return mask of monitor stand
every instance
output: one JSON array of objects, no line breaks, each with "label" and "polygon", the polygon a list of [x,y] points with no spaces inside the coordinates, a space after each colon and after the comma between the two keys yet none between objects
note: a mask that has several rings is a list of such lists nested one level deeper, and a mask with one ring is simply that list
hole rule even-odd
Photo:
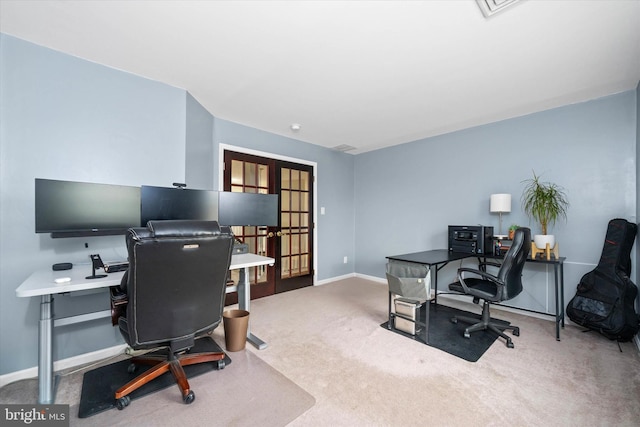
[{"label": "monitor stand", "polygon": [[104,268],[104,265],[99,255],[97,254],[92,254],[94,255],[90,255],[90,257],[92,261],[92,275],[90,276],[85,277],[85,279],[94,279],[107,277],[107,274],[104,274],[96,275],[96,270],[99,268]]}]

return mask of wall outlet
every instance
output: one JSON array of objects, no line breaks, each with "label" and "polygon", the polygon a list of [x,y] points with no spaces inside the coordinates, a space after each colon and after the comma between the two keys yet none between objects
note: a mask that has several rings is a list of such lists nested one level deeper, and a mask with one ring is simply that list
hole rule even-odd
[{"label": "wall outlet", "polygon": [[347,264],[348,262],[348,257],[346,256],[344,256],[343,261],[344,264]]}]

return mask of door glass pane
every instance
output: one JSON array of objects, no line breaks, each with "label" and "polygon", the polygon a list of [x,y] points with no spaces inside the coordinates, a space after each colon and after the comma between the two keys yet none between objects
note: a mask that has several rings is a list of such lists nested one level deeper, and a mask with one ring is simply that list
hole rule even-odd
[{"label": "door glass pane", "polygon": [[308,221],[309,215],[304,213],[302,214],[300,214],[300,226],[303,227],[308,227],[309,225],[309,219]]},{"label": "door glass pane", "polygon": [[258,185],[268,191],[268,184],[269,186],[268,177],[268,167],[269,166],[260,164],[258,166],[259,180]]},{"label": "door glass pane", "polygon": [[281,278],[289,278],[290,276],[290,259],[287,257],[283,257],[281,261],[282,268],[281,269]]},{"label": "door glass pane", "polygon": [[241,161],[236,160],[232,160],[231,175],[231,184],[234,185],[242,185],[243,183],[243,162]]},{"label": "door glass pane", "polygon": [[257,184],[257,180],[255,164],[253,163],[245,163],[245,168],[244,185],[249,186],[254,186],[254,188]]},{"label": "door glass pane", "polygon": [[290,209],[290,192],[288,191],[283,190],[280,197],[281,201],[281,210],[284,211],[289,211]]},{"label": "door glass pane", "polygon": [[310,271],[308,259],[309,259],[308,255],[302,255],[300,258],[300,264],[301,262],[300,269],[300,273],[304,275],[304,274],[308,274]]},{"label": "door glass pane", "polygon": [[[300,252],[300,239],[298,234],[295,234],[291,236],[291,254],[299,254]],[[293,265],[292,268],[293,270]]]},{"label": "door glass pane", "polygon": [[301,171],[300,174],[300,181],[301,181],[300,185],[300,189],[305,191],[309,191],[309,172],[305,171]]},{"label": "door glass pane", "polygon": [[281,188],[284,189],[289,189],[291,188],[290,183],[290,169],[285,168],[281,168]]},{"label": "door glass pane", "polygon": [[245,237],[244,239],[244,243],[248,245],[248,249],[250,253],[256,253],[256,241],[255,237]]},{"label": "door glass pane", "polygon": [[265,236],[261,236],[257,238],[257,254],[262,256],[266,256],[267,254],[267,237]]},{"label": "door glass pane", "polygon": [[291,266],[290,264],[291,275],[295,275],[299,274],[300,266],[300,257],[297,255],[291,257]]},{"label": "door glass pane", "polygon": [[300,235],[300,251],[301,253],[305,253],[309,252],[309,237],[308,233],[304,233]]},{"label": "door glass pane", "polygon": [[287,235],[285,235],[281,237],[281,256],[288,256],[289,254],[289,240]]},{"label": "door glass pane", "polygon": [[283,230],[289,227],[290,227],[290,214],[288,213],[282,213],[281,218],[281,227]]},{"label": "door glass pane", "polygon": [[298,213],[292,213],[291,216],[291,227],[298,228],[300,225],[300,214]]},{"label": "door glass pane", "polygon": [[308,201],[309,197],[309,193],[305,192],[302,192],[300,195],[300,210],[303,211],[309,211],[309,205]]},{"label": "door glass pane", "polygon": [[290,170],[291,176],[291,189],[300,189],[300,171],[291,169],[293,170]]},{"label": "door glass pane", "polygon": [[292,191],[291,194],[291,210],[294,211],[300,211],[300,192],[298,191]]}]

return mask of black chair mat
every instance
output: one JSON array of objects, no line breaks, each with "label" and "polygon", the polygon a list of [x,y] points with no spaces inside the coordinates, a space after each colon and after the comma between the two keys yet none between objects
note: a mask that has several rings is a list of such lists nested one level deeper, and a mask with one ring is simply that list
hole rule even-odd
[{"label": "black chair mat", "polygon": [[[470,338],[463,338],[464,331],[470,324],[464,322],[452,323],[451,318],[457,315],[471,317],[480,319],[480,315],[442,305],[431,304],[429,311],[429,342],[425,343],[423,331],[414,336],[396,329],[389,329],[390,330],[401,335],[446,352],[450,354],[471,362],[476,362],[494,342],[500,336],[489,330],[472,332]],[[420,311],[421,320],[425,320],[426,310],[423,306]],[[494,322],[508,325],[511,323],[491,318]],[[388,328],[388,321],[381,324],[384,329]]]},{"label": "black chair mat", "polygon": [[[132,379],[151,368],[151,366],[139,365],[134,373],[129,373],[128,368],[131,362],[127,359],[86,372],[83,377],[82,389],[78,417],[85,418],[116,407],[115,391]],[[128,395],[133,400],[171,386],[178,387],[171,372],[167,372]],[[217,362],[208,362],[185,366],[184,370],[188,379],[217,369]],[[207,352],[222,352],[222,348],[209,337],[197,339],[195,344],[190,353]],[[225,354],[225,365],[230,365],[231,359]]]}]

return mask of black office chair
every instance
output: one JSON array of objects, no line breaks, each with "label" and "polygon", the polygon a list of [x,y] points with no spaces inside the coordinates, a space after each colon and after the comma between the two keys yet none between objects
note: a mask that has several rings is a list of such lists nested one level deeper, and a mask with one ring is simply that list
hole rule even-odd
[{"label": "black office chair", "polygon": [[233,235],[229,228],[220,226],[214,221],[149,221],[147,228],[133,228],[128,230],[126,239],[129,261],[129,268],[123,279],[119,289],[112,289],[112,305],[122,309],[113,311],[114,319],[127,343],[135,350],[163,348],[167,354],[138,356],[131,359],[130,373],[137,364],[154,366],[115,391],[116,406],[122,410],[131,402],[128,394],[170,370],[182,392],[183,401],[189,405],[196,397],[190,388],[183,366],[206,362],[216,362],[218,369],[224,368],[224,353],[216,352],[188,354],[189,350],[194,346],[196,337],[210,332],[218,326],[222,318],[227,277],[232,253]]},{"label": "black office chair", "polygon": [[[449,285],[449,289],[458,292],[473,296],[474,303],[478,303],[480,299],[484,300],[481,320],[463,316],[457,316],[451,319],[454,324],[460,321],[473,324],[464,330],[464,338],[470,338],[470,332],[489,329],[506,339],[506,345],[510,348],[514,347],[512,339],[502,332],[511,329],[514,336],[519,336],[519,327],[491,322],[489,309],[490,303],[497,303],[511,299],[517,296],[523,289],[521,278],[523,268],[531,250],[531,232],[529,228],[518,228],[515,232],[511,247],[505,255],[502,264],[490,263],[480,263],[480,269],[462,268],[458,269],[458,281]],[[496,276],[486,272],[485,268],[489,264],[500,268]]]}]

